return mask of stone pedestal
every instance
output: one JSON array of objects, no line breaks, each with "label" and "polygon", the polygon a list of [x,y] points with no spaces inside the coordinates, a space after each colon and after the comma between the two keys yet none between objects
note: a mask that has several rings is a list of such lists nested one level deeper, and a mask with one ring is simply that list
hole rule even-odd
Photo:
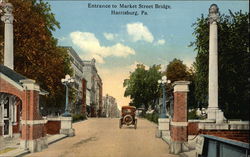
[{"label": "stone pedestal", "polygon": [[156,137],[160,137],[159,138],[163,136],[166,136],[168,134],[169,130],[169,126],[170,120],[167,118],[159,118],[158,121],[158,129],[156,135]]},{"label": "stone pedestal", "polygon": [[216,108],[208,108],[207,113],[208,117],[206,118],[209,120],[215,120],[217,124],[219,124],[223,123],[225,118],[224,115],[224,114],[220,109]]},{"label": "stone pedestal", "polygon": [[187,147],[183,142],[175,141],[171,140],[170,148],[170,152],[173,154],[179,154],[181,152],[189,151],[188,145]]},{"label": "stone pedestal", "polygon": [[72,117],[61,117],[61,125],[60,134],[64,134],[70,137],[75,135],[75,131],[72,127]]},{"label": "stone pedestal", "polygon": [[22,140],[20,142],[20,148],[23,149],[27,149],[31,152],[39,152],[43,150],[44,149],[48,148],[48,144],[47,137],[40,137],[42,138],[31,140],[26,140],[28,141]]}]

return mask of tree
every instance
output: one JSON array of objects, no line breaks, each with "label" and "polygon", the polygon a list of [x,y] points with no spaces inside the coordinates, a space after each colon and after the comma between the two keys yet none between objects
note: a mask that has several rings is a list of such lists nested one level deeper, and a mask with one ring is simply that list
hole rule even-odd
[{"label": "tree", "polygon": [[[172,83],[176,81],[189,81],[191,82],[189,86],[190,93],[189,91],[188,95],[188,108],[194,108],[198,107],[194,95],[194,76],[195,74],[192,68],[188,68],[183,62],[182,60],[174,58],[167,66],[166,70],[165,71],[167,77]],[[167,90],[168,94],[167,95],[173,94],[171,89]],[[169,88],[171,88],[170,86]]]},{"label": "tree", "polygon": [[64,106],[64,96],[65,98],[64,87],[60,81],[67,74],[71,74],[70,63],[68,55],[65,49],[61,48],[57,46],[57,40],[52,36],[52,32],[57,28],[60,28],[59,23],[55,19],[54,15],[51,11],[50,6],[46,3],[42,1],[30,0],[29,1],[23,0],[9,0],[9,2],[13,4],[14,8],[13,14],[15,19],[13,24],[14,28],[14,69],[19,73],[29,78],[36,80],[40,87],[49,92],[49,95],[44,98],[46,99],[41,101],[45,104],[47,104],[43,107],[57,109]]},{"label": "tree", "polygon": [[167,66],[166,70],[166,74],[168,79],[172,81],[170,82],[185,80],[189,80],[189,74],[187,66],[184,64],[182,63],[184,62],[178,59],[174,58]]},{"label": "tree", "polygon": [[[249,119],[249,101],[250,103],[249,94],[250,88],[249,84],[250,72],[248,68],[250,63],[249,42],[249,32],[248,13],[243,13],[240,11],[233,14],[229,9],[229,15],[220,15],[220,21],[218,24],[218,58],[219,68],[218,66],[219,74],[219,107],[224,111],[226,118],[234,118]],[[192,42],[190,46],[195,46],[195,50],[198,52],[196,58],[195,64],[194,65],[196,73],[195,76],[195,95],[197,100],[205,107],[207,106],[208,84],[208,71],[209,29],[208,18],[206,18],[202,15],[193,26],[195,27],[194,34],[196,38],[194,42]]]},{"label": "tree", "polygon": [[126,89],[124,95],[126,97],[131,96],[129,97],[133,100],[130,104],[137,107],[141,107],[144,105],[146,110],[147,110],[149,106],[154,107],[160,95],[160,92],[158,82],[162,75],[160,71],[160,65],[154,65],[147,70],[146,70],[144,65],[142,64],[137,64],[137,67],[134,72],[130,73],[129,79],[125,79],[123,85]]}]

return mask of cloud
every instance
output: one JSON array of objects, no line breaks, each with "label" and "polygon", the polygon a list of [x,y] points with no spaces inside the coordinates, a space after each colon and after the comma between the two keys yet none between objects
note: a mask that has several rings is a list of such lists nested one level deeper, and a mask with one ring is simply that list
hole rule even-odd
[{"label": "cloud", "polygon": [[106,39],[111,41],[112,40],[113,40],[119,35],[115,34],[109,33],[104,32],[103,34]]},{"label": "cloud", "polygon": [[147,42],[152,43],[154,39],[154,37],[147,27],[142,23],[141,22],[138,22],[134,23],[130,23],[126,25],[127,31],[127,32],[132,38],[132,39],[134,42],[142,40],[142,41],[146,41]]},{"label": "cloud", "polygon": [[107,57],[111,56],[120,57],[126,57],[129,55],[133,55],[136,53],[134,49],[124,45],[120,43],[118,43],[112,46],[102,46],[99,41],[95,36],[93,33],[87,32],[83,32],[78,31],[70,33],[70,37],[73,43],[74,44],[80,48],[84,53],[85,51],[85,56],[88,60],[89,59],[94,57],[98,63],[105,63],[104,58]]},{"label": "cloud", "polygon": [[163,45],[167,42],[163,39],[158,40],[155,44],[156,45]]}]

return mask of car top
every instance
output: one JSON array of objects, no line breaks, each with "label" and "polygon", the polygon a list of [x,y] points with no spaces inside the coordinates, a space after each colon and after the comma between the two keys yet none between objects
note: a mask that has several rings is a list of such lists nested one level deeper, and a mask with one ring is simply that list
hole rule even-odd
[{"label": "car top", "polygon": [[136,107],[132,106],[122,106],[122,109],[136,109]]}]

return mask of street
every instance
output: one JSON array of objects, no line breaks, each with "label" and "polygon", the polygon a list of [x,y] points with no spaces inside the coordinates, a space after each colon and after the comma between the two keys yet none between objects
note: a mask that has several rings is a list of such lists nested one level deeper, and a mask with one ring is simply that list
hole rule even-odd
[{"label": "street", "polygon": [[74,128],[76,132],[76,136],[66,138],[60,141],[50,145],[47,149],[45,149],[41,152],[34,153],[26,155],[28,157],[175,157],[175,155],[169,154],[169,149],[167,144],[161,139],[155,137],[155,133],[156,125],[149,121],[144,119],[138,119],[138,125],[136,131],[131,125],[130,127],[124,126],[120,129],[118,123],[120,119],[114,118],[90,118],[86,121],[79,122],[73,124],[73,128]]}]

